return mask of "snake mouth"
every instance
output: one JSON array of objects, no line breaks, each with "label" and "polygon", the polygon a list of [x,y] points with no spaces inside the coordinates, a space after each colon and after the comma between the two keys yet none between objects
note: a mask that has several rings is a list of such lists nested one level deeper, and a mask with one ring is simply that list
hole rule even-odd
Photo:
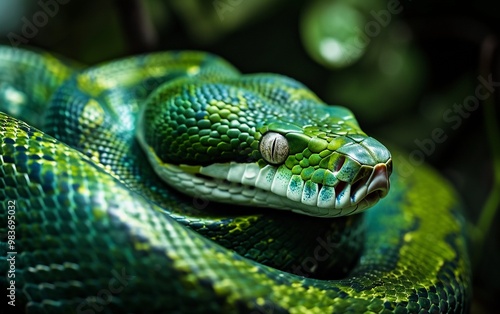
[{"label": "snake mouth", "polygon": [[386,196],[390,188],[389,178],[392,170],[392,162],[390,158],[386,163],[380,163],[373,166],[365,166],[351,183],[338,180],[334,187],[311,182],[302,184],[298,189],[294,184],[294,180],[281,173],[271,166],[260,168],[252,164],[219,164],[200,168],[196,179],[211,189],[197,186],[198,190],[196,195],[204,194],[206,198],[211,198],[215,201],[250,206],[266,207],[291,211],[302,214],[319,217],[333,217],[350,215],[361,212],[373,206],[382,198]]},{"label": "snake mouth", "polygon": [[[352,184],[351,184],[349,200],[345,200],[347,206],[343,206],[347,208],[351,207],[354,212],[359,212],[367,209],[371,207],[388,194],[390,187],[390,181],[389,179],[391,172],[392,161],[390,160],[386,163],[380,163],[374,166],[370,174],[370,175],[363,177]],[[347,203],[350,202],[350,205]]]},{"label": "snake mouth", "polygon": [[340,181],[334,186],[332,192],[332,187],[321,186],[318,192],[317,196],[316,204],[312,204],[303,200],[300,204],[297,204],[295,208],[291,208],[292,211],[303,214],[321,217],[330,217],[345,216],[360,213],[373,206],[388,194],[390,187],[390,182],[389,178],[392,171],[392,161],[390,159],[385,163],[380,163],[372,167],[366,167],[365,171],[360,175],[351,183]]}]

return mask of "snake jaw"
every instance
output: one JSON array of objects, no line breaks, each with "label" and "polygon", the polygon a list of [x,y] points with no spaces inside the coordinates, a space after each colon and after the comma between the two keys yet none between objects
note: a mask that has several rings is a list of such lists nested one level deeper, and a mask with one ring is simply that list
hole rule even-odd
[{"label": "snake jaw", "polygon": [[[292,211],[301,214],[320,217],[332,217],[349,215],[361,212],[376,204],[388,192],[391,160],[386,163],[381,163],[373,166],[369,175],[365,175],[352,184],[340,181],[334,186],[321,186],[314,183],[306,183],[301,185],[300,198],[289,189],[293,181],[289,175],[279,174],[276,167],[269,165],[262,168],[254,163],[241,164],[233,162],[225,164],[215,164],[208,166],[193,166],[162,164],[157,163],[156,171],[168,183],[184,193],[196,197],[200,197],[208,200],[250,206],[265,207]],[[307,195],[306,191],[312,191],[311,195]]]}]

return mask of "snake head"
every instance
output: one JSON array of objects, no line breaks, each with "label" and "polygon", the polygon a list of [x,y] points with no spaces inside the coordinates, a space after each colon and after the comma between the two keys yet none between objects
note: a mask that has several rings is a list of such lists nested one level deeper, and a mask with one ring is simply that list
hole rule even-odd
[{"label": "snake head", "polygon": [[372,206],[388,193],[392,162],[390,153],[381,143],[362,132],[352,113],[345,108],[337,106],[327,106],[303,85],[291,79],[275,75],[253,75],[218,81],[201,82],[197,81],[170,84],[150,98],[139,121],[138,138],[157,174],[165,181],[183,193],[209,200],[234,204],[282,209],[313,216],[326,217],[342,216],[360,212]]},{"label": "snake head", "polygon": [[[288,207],[292,211],[315,216],[342,216],[361,212],[373,206],[388,193],[390,185],[389,177],[392,171],[392,159],[388,150],[379,142],[373,138],[365,135],[360,130],[340,131],[328,126],[306,126],[298,130],[278,125],[270,125],[260,140],[260,150],[263,156],[262,169],[267,169],[272,175],[263,176],[258,180],[257,185],[266,186],[274,193],[296,202],[295,206]],[[345,109],[331,106],[329,110],[343,110]]]}]

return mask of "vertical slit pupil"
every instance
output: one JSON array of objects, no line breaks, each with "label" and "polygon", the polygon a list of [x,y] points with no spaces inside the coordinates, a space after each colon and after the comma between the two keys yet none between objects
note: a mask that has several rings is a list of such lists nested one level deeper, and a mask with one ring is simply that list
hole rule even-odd
[{"label": "vertical slit pupil", "polygon": [[273,162],[276,162],[277,161],[276,150],[277,138],[274,138],[272,143],[271,150],[271,154]]}]

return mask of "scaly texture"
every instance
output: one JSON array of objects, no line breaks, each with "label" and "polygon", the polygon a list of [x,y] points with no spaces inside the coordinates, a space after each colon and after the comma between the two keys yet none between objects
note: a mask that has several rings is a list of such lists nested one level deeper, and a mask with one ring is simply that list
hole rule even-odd
[{"label": "scaly texture", "polygon": [[[387,195],[386,180],[391,171],[390,155],[380,143],[364,134],[348,109],[326,106],[300,83],[274,74],[243,76],[224,61],[206,53],[176,52],[149,54],[112,62],[79,72],[48,54],[0,47],[0,107],[9,114],[0,113],[0,201],[0,232],[7,233],[8,209],[15,208],[15,247],[10,249],[6,237],[1,244],[2,274],[8,271],[9,252],[16,250],[16,306],[30,313],[154,313],[176,312],[181,313],[460,313],[469,310],[470,278],[460,201],[448,183],[426,166],[417,167],[411,175],[400,175],[397,164],[391,179],[391,192]],[[31,108],[44,108],[43,132],[9,115],[14,115],[40,126]],[[171,179],[174,189],[163,182],[154,172],[189,180],[189,184]],[[362,214],[329,219],[310,217],[316,215],[346,215],[369,208]],[[9,287],[7,277],[0,278],[2,287]],[[176,189],[196,196],[184,196]],[[297,211],[305,215],[291,214],[287,210]]]}]

